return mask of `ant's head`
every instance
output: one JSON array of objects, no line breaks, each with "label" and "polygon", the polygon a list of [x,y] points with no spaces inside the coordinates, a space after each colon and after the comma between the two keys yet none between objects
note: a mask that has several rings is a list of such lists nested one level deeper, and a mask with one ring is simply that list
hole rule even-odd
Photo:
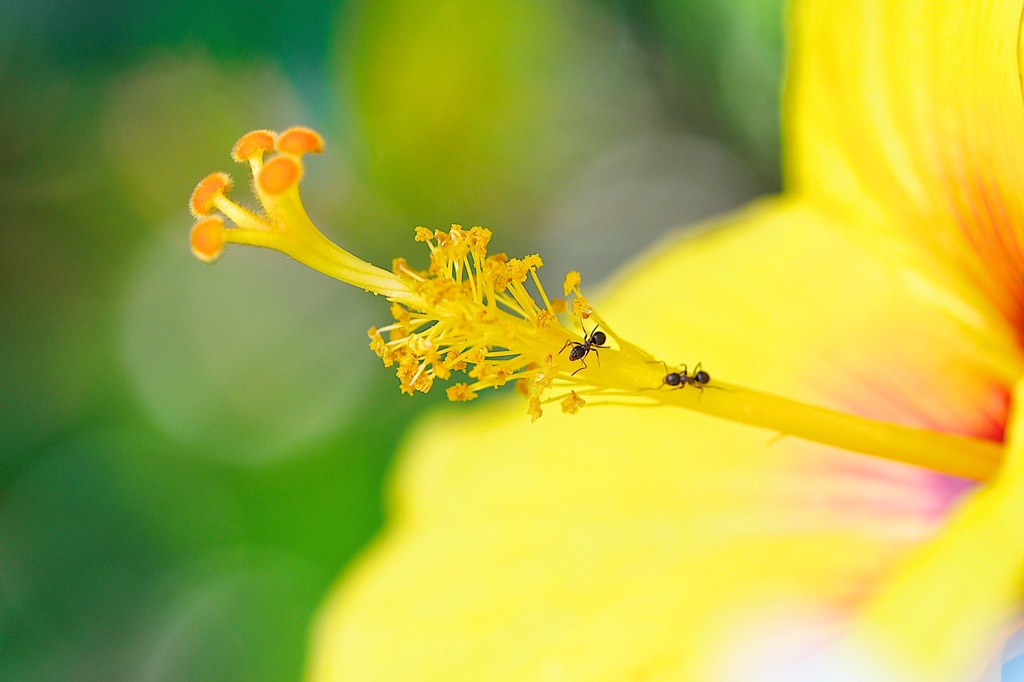
[{"label": "ant's head", "polygon": [[572,347],[569,354],[569,361],[575,361],[580,360],[587,355],[589,349],[585,344],[575,343]]}]

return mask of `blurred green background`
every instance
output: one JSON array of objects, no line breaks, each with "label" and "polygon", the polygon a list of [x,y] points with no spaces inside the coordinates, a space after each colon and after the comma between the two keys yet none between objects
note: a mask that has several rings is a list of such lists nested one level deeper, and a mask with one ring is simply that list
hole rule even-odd
[{"label": "blurred green background", "polygon": [[329,153],[311,160],[303,187],[306,205],[325,233],[385,268],[397,254],[426,262],[411,237],[415,225],[482,224],[495,230],[494,250],[544,255],[544,279],[556,290],[566,269],[580,269],[589,288],[669,230],[741,204],[778,186],[778,100],[784,11],[781,0],[510,0],[371,0],[340,2],[119,3],[99,0],[71,2],[0,3],[0,128],[7,143],[0,169],[0,349],[0,680],[294,680],[301,675],[309,626],[322,595],[382,523],[381,485],[405,427],[426,410],[448,409],[441,391],[409,399],[367,348],[366,328],[389,320],[386,304],[271,253],[236,248],[212,268],[190,258],[186,201],[197,180],[215,169],[234,172],[242,198],[247,182],[228,156],[233,141],[248,129],[311,125],[326,135]]}]

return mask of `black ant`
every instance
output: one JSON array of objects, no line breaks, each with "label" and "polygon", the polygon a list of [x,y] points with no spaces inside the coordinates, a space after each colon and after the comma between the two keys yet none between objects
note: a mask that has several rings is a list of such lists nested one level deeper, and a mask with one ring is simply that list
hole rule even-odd
[{"label": "black ant", "polygon": [[703,391],[704,387],[710,382],[710,375],[703,370],[700,362],[695,366],[693,374],[688,374],[687,366],[684,364],[679,372],[670,372],[665,375],[662,380],[664,384],[673,387],[682,387],[688,384],[693,386]]},{"label": "black ant", "polygon": [[606,334],[600,331],[596,325],[594,330],[588,334],[584,326],[583,330],[584,332],[583,342],[576,342],[568,339],[559,352],[559,354],[564,351],[566,347],[572,345],[568,358],[570,362],[580,360],[584,365],[572,373],[572,377],[578,372],[587,368],[584,358],[593,350],[598,359],[600,366],[600,357],[597,348],[608,348],[609,346],[603,345],[607,339]]}]

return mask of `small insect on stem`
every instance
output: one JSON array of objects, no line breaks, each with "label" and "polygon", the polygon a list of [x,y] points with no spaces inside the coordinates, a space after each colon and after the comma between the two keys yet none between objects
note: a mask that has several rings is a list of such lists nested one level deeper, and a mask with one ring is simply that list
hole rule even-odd
[{"label": "small insect on stem", "polygon": [[689,384],[697,388],[702,392],[704,388],[710,381],[710,375],[702,369],[702,364],[698,363],[694,368],[693,374],[688,374],[687,366],[684,364],[679,372],[667,372],[662,380],[663,384],[675,388],[680,388]]},{"label": "small insect on stem", "polygon": [[567,347],[572,346],[569,355],[570,362],[580,360],[583,365],[572,373],[573,376],[580,371],[587,368],[585,358],[592,350],[597,357],[600,367],[600,357],[597,348],[606,348],[610,347],[604,344],[607,338],[605,333],[598,330],[597,326],[588,334],[583,326],[584,336],[583,343],[570,340],[566,341],[559,353],[563,352]]}]

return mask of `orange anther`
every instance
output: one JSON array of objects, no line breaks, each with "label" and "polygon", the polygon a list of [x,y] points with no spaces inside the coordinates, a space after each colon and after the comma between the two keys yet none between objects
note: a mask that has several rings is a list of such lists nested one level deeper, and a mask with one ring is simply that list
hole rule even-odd
[{"label": "orange anther", "polygon": [[190,243],[193,254],[200,260],[206,263],[212,262],[220,256],[226,243],[225,236],[225,230],[223,222],[219,217],[211,217],[200,221],[193,226],[190,236]]},{"label": "orange anther", "polygon": [[252,158],[274,149],[275,139],[275,132],[267,130],[254,130],[244,135],[235,143],[231,154],[233,159],[238,162],[247,162]]},{"label": "orange anther", "polygon": [[292,127],[282,133],[277,139],[277,149],[281,152],[294,155],[301,155],[307,153],[322,153],[324,146],[324,141],[320,134],[310,128],[302,127]]},{"label": "orange anther", "polygon": [[279,155],[268,161],[260,171],[257,180],[259,188],[264,192],[270,195],[279,195],[297,185],[302,175],[302,168],[299,162],[294,158],[289,156]]},{"label": "orange anther", "polygon": [[190,199],[190,209],[193,215],[197,217],[209,215],[213,210],[213,201],[216,196],[223,194],[231,189],[231,177],[222,172],[216,172],[209,175],[199,182],[194,190]]}]

